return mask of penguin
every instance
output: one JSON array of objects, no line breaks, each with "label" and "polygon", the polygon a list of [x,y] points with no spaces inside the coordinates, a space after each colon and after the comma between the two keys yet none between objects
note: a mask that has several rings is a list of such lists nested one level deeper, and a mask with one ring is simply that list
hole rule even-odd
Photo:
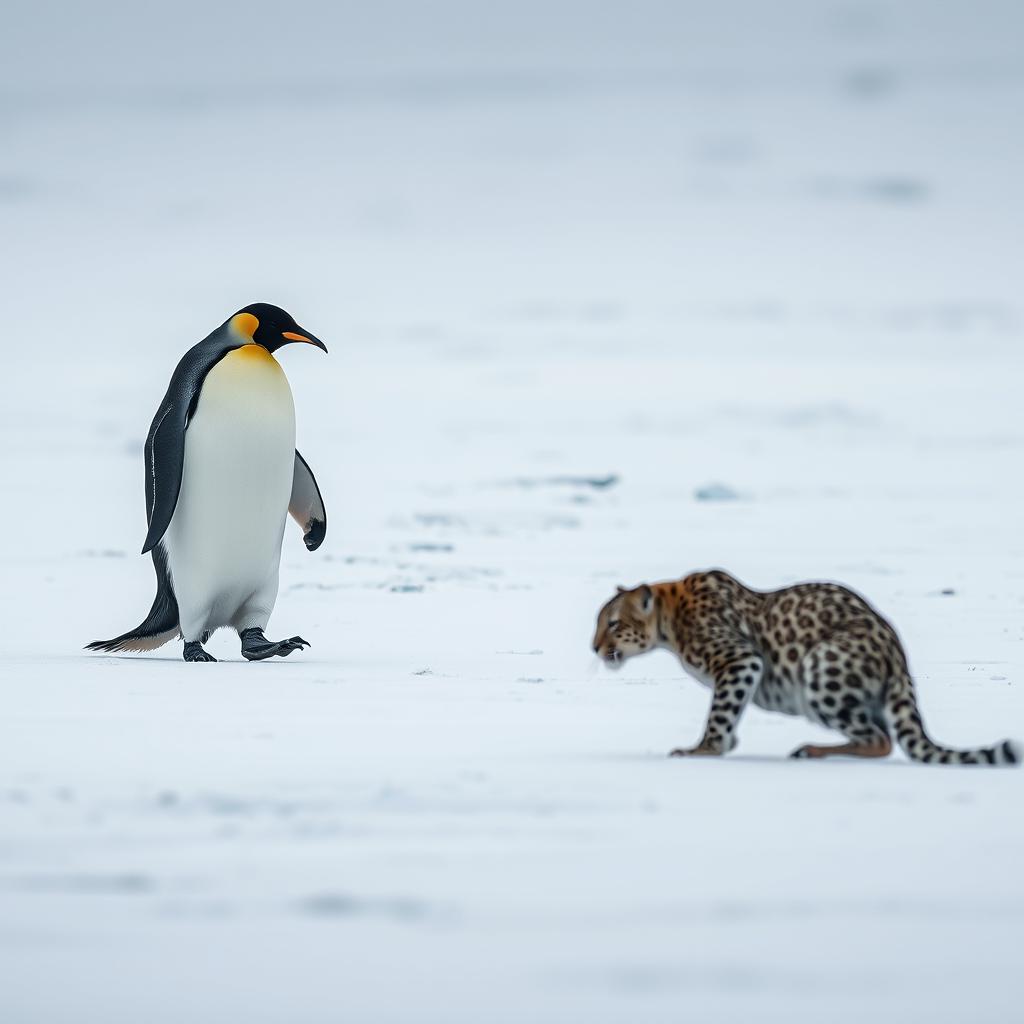
[{"label": "penguin", "polygon": [[148,531],[142,553],[151,553],[158,589],[149,615],[138,627],[113,639],[88,643],[87,650],[106,652],[151,651],[179,636],[184,640],[183,657],[188,662],[216,662],[203,646],[215,629],[229,626],[239,634],[242,655],[250,662],[288,654],[309,645],[300,637],[271,642],[264,634],[277,597],[281,547],[288,513],[299,523],[307,549],[314,552],[326,538],[326,509],[313,472],[295,447],[295,415],[291,389],[274,353],[286,344],[305,343],[327,352],[325,344],[300,326],[282,308],[259,302],[241,309],[185,354],[176,367],[145,442],[145,488]]}]

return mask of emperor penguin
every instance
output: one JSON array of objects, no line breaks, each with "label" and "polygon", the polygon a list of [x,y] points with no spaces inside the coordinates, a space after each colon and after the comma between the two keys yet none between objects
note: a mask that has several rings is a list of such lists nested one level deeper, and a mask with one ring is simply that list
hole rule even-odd
[{"label": "emperor penguin", "polygon": [[215,629],[230,626],[239,634],[242,654],[249,661],[285,655],[309,645],[300,637],[271,642],[264,634],[277,597],[282,539],[288,513],[299,523],[307,550],[317,550],[326,536],[326,509],[312,471],[295,447],[295,408],[287,379],[274,354],[284,345],[303,342],[327,352],[326,346],[278,306],[258,302],[243,308],[186,353],[177,366],[149,430],[145,446],[145,486],[148,532],[142,552],[152,554],[158,589],[149,615],[138,627],[111,640],[90,642],[88,650],[110,652],[154,650],[179,635],[184,640],[183,659],[192,662],[217,661],[202,646]]}]

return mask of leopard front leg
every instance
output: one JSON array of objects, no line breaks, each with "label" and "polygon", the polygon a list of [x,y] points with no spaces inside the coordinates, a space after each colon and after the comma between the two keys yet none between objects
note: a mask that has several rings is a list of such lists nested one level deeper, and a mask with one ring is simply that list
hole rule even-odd
[{"label": "leopard front leg", "polygon": [[712,701],[703,737],[697,746],[690,748],[678,748],[671,751],[669,756],[720,756],[735,748],[738,742],[735,733],[742,713],[760,684],[764,674],[764,658],[745,642],[741,647],[734,644],[728,652],[709,659],[708,672],[713,684]]}]

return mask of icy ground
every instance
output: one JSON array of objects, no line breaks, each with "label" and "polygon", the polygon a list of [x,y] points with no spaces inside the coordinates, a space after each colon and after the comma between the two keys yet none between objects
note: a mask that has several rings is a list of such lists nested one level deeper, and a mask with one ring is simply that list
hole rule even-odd
[{"label": "icy ground", "polygon": [[[607,674],[588,651],[594,612],[615,586],[719,565],[766,589],[804,578],[838,578],[863,591],[901,629],[928,725],[943,743],[971,745],[1024,734],[1024,478],[1020,19],[1013,4],[749,4],[545,8],[520,4],[481,27],[457,4],[343,9],[298,4],[281,26],[258,4],[234,74],[223,72],[235,9],[184,4],[155,37],[108,2],[73,27],[25,4],[0,79],[0,244],[4,369],[0,495],[0,1019],[6,1024],[217,1022],[714,1022],[1020,1019],[1024,938],[1024,772],[913,768],[899,754],[885,763],[790,763],[788,750],[828,733],[751,708],[735,755],[721,761],[667,761],[665,752],[699,737],[708,697],[662,652]],[[142,438],[178,355],[240,305],[259,299],[282,303],[332,348],[282,354],[296,395],[301,448],[318,475],[331,516],[326,546],[310,556],[290,526],[272,635],[304,634],[313,649],[275,664],[241,664],[232,637],[213,639],[219,666],[183,665],[177,646],[147,657],[86,657],[80,645],[135,625],[151,601],[151,568],[143,557]]]}]

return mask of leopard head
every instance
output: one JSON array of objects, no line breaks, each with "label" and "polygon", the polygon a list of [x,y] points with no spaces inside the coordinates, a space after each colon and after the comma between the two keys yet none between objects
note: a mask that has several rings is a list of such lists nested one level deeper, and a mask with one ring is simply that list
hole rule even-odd
[{"label": "leopard head", "polygon": [[644,653],[657,645],[657,619],[654,593],[649,585],[644,584],[633,589],[618,588],[618,593],[602,607],[599,613],[592,648],[604,662],[616,669],[629,658]]}]

